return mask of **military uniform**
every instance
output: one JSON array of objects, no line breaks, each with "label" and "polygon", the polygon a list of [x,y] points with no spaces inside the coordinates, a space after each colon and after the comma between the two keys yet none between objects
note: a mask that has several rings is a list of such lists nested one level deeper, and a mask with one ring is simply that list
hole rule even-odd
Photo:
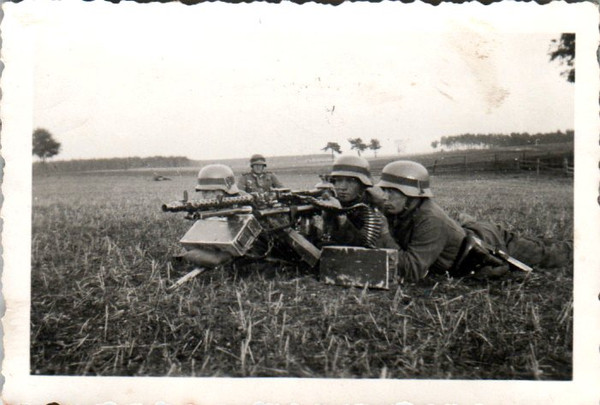
[{"label": "military uniform", "polygon": [[[388,196],[388,201],[383,204],[388,219],[390,233],[397,245],[398,253],[398,271],[401,278],[408,281],[414,281],[424,278],[430,271],[434,273],[448,273],[453,276],[459,276],[470,273],[473,268],[466,268],[475,265],[479,274],[499,275],[508,270],[508,266],[492,258],[489,253],[475,249],[468,249],[469,236],[474,236],[493,247],[504,251],[516,259],[530,266],[538,266],[548,268],[566,266],[572,258],[572,248],[568,242],[559,243],[523,238],[496,225],[481,221],[464,214],[456,221],[448,216],[431,198],[433,194],[429,186],[429,175],[425,167],[415,162],[407,161],[395,161],[383,167],[381,180],[378,184]],[[404,201],[403,209],[399,208],[400,201]],[[464,261],[467,256],[475,260]]]},{"label": "military uniform", "polygon": [[[348,207],[360,203],[367,204],[366,208],[358,210],[352,210],[347,213],[347,219],[344,223],[340,225],[336,217],[338,215],[325,212],[323,216],[324,223],[323,240],[323,245],[363,246],[361,247],[388,248],[398,248],[390,234],[386,218],[383,214],[373,208],[368,194],[364,194],[363,198],[342,205]],[[367,246],[368,234],[368,230],[365,226],[365,215],[375,215],[381,223],[380,232],[372,246]]]},{"label": "military uniform", "polygon": [[[394,247],[395,243],[389,234],[386,220],[382,213],[374,208],[375,199],[381,198],[381,190],[373,186],[369,163],[365,158],[351,155],[342,155],[335,160],[329,178],[322,178],[323,181],[316,186],[333,187],[333,192],[339,197],[343,195],[339,202],[342,208],[347,208],[359,204],[363,205],[346,212],[346,220],[341,222],[338,213],[324,211],[323,216],[323,230],[322,245],[338,245],[377,248]],[[354,179],[349,184],[346,179]]]},{"label": "military uniform", "polygon": [[282,188],[283,186],[276,176],[272,172],[266,171],[258,175],[252,172],[249,172],[242,174],[238,182],[238,188],[244,191],[249,192],[265,192],[270,191],[274,188]]},{"label": "military uniform", "polygon": [[398,267],[399,275],[406,280],[415,281],[425,277],[430,270],[437,273],[443,273],[451,268],[459,252],[462,243],[466,235],[466,231],[446,214],[435,202],[429,199],[423,199],[413,208],[398,215],[388,218],[390,233],[397,244],[398,252]]},{"label": "military uniform", "polygon": [[571,241],[542,240],[535,238],[526,238],[505,229],[498,225],[487,222],[478,221],[470,216],[463,216],[463,218],[458,217],[461,225],[467,232],[485,241],[489,244],[495,247],[505,251],[515,258],[531,266],[546,268],[553,268],[562,267],[572,263],[573,257],[573,250]]},{"label": "military uniform", "polygon": [[521,237],[494,224],[480,221],[470,218],[462,224],[449,217],[432,199],[422,199],[413,210],[388,218],[390,233],[398,246],[398,270],[401,277],[408,281],[415,281],[424,278],[429,272],[436,273],[455,272],[454,264],[466,235],[474,235],[490,245],[505,251],[512,256],[528,265],[549,268],[563,266],[569,263],[571,255],[568,243],[545,243],[544,241]]}]

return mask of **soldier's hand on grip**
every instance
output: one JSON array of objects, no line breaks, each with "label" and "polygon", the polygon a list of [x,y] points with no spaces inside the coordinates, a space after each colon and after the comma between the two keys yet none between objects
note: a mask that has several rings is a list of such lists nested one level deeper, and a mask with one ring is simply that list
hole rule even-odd
[{"label": "soldier's hand on grip", "polygon": [[320,198],[308,197],[305,199],[315,206],[324,210],[325,211],[333,211],[333,212],[342,210],[342,207],[340,201],[334,197],[328,195],[328,198]]}]

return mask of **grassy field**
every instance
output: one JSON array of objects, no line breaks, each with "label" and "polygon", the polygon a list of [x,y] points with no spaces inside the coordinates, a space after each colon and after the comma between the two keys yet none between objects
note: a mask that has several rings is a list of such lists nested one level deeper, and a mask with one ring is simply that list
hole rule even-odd
[{"label": "grassy field", "polygon": [[[173,176],[173,181],[153,182],[147,174],[45,176],[34,178],[33,191],[31,347],[31,374],[151,376],[236,376],[473,379],[516,379],[569,380],[572,372],[572,266],[553,270],[539,269],[525,279],[515,275],[496,280],[453,280],[439,276],[417,284],[395,285],[388,291],[324,286],[309,268],[273,265],[238,266],[228,271],[207,271],[171,294],[166,288],[186,272],[172,268],[169,257],[179,249],[177,242],[191,224],[178,215],[160,212],[160,203],[179,198],[183,189],[193,190],[194,175]],[[500,223],[527,236],[573,239],[573,186],[571,178],[487,174],[474,176],[440,176],[432,179],[437,201],[453,215],[463,212]],[[290,187],[307,188],[318,182],[318,177],[306,173],[285,171],[280,177]]]}]

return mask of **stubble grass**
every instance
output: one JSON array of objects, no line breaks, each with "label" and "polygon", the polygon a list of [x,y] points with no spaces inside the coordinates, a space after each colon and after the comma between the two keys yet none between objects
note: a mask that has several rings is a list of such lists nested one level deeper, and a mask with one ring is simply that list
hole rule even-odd
[{"label": "stubble grass", "polygon": [[[227,271],[209,270],[171,293],[167,288],[188,269],[174,269],[169,258],[179,249],[177,242],[191,224],[177,215],[160,212],[160,203],[180,197],[182,189],[193,189],[194,177],[176,177],[170,182],[151,182],[144,176],[83,176],[34,178],[32,250],[31,374],[102,375],[328,377],[468,379],[571,379],[572,363],[572,266],[558,269],[538,269],[526,278],[517,274],[496,280],[458,280],[437,276],[417,284],[395,285],[388,291],[327,286],[318,281],[315,271],[301,266],[266,264],[235,266]],[[445,176],[433,180],[437,200],[452,216],[464,211],[478,218],[499,222],[526,236],[573,239],[573,201],[572,178],[487,175],[483,177]],[[281,180],[293,187],[308,188],[319,180],[316,176],[287,174]]]}]

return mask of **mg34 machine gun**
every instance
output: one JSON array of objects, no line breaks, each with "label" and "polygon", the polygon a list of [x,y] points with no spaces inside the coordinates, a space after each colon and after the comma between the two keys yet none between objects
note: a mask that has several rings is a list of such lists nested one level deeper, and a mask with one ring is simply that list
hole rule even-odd
[{"label": "mg34 machine gun", "polygon": [[306,236],[306,232],[301,232],[297,229],[306,228],[311,217],[321,209],[313,203],[323,190],[292,191],[288,189],[277,189],[265,193],[253,193],[232,197],[224,196],[220,198],[189,200],[186,191],[183,199],[161,205],[164,212],[186,212],[186,219],[193,220],[194,224],[182,238],[180,242],[184,247],[192,249],[196,247],[213,248],[228,252],[235,257],[247,256],[254,257],[266,257],[274,248],[284,255],[290,254],[295,255],[313,268],[320,259],[320,250]]},{"label": "mg34 machine gun", "polygon": [[[302,261],[314,268],[320,260],[322,251],[314,244],[321,235],[314,235],[314,216],[325,211],[338,215],[347,213],[351,211],[358,212],[364,231],[362,243],[367,248],[372,248],[381,231],[381,221],[366,204],[361,203],[343,208],[322,197],[325,190],[312,190],[292,191],[288,189],[276,189],[266,193],[252,193],[233,197],[223,196],[219,198],[190,200],[186,191],[183,199],[161,205],[164,212],[186,212],[186,219],[194,221],[193,225],[181,239],[180,243],[187,249],[216,249],[227,252],[233,257],[244,257],[252,259],[262,259],[273,258],[286,261]],[[321,263],[321,276],[327,283],[332,263],[337,263],[337,255],[330,260],[330,251],[324,248],[328,258],[325,264]],[[373,249],[366,249],[368,257],[372,256]],[[197,270],[191,276],[198,274]],[[360,262],[364,261],[361,255]]]}]

